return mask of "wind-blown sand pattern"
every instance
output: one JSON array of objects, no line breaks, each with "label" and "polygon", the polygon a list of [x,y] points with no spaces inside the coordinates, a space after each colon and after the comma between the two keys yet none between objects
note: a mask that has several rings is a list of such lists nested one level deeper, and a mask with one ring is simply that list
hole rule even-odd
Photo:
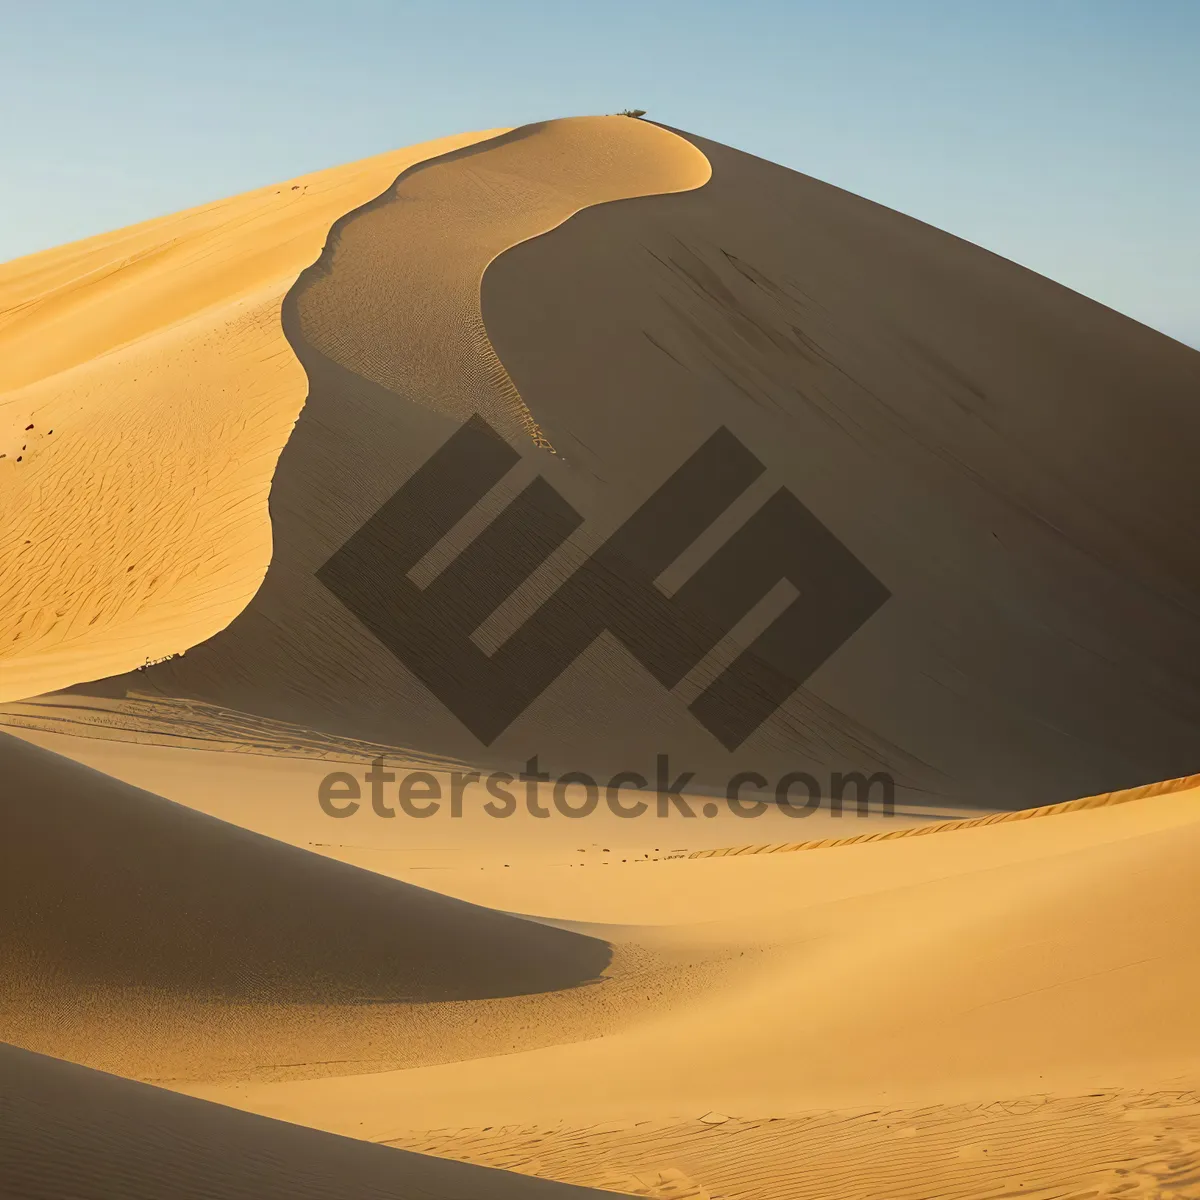
[{"label": "wind-blown sand pattern", "polygon": [[[0,1193],[28,1198],[325,1196],[570,1197],[614,1192],[668,1200],[1200,1197],[1200,889],[1198,489],[1190,458],[1199,427],[1200,355],[1008,262],[838,189],[693,136],[617,116],[548,122],[419,146],[0,267],[3,435],[4,591],[0,638],[0,1085]],[[690,454],[723,425],[764,470],[654,583],[677,607],[628,591],[627,620],[673,638],[663,613],[720,621],[738,599],[690,584],[774,494],[787,489],[878,581],[877,606],[733,752],[698,721],[694,704],[798,595],[822,597],[827,578],[780,584],[682,678],[664,683],[618,633],[602,633],[485,747],[330,591],[317,572],[474,413],[497,435],[454,479],[469,490],[500,445],[520,461],[447,531],[455,497],[432,496],[387,532],[397,545],[425,546],[409,577],[428,589],[487,541],[488,522],[526,494],[511,554],[527,563],[555,493],[583,519],[495,609],[491,586],[441,590],[448,624],[473,613],[475,643],[518,676],[531,662],[504,649]],[[486,818],[464,771],[518,765],[535,752],[546,770],[647,771],[667,752],[699,818]],[[891,771],[898,814],[770,811],[749,822],[711,802],[734,771]],[[365,786],[357,814],[333,821],[315,803],[321,779],[377,759],[466,790],[462,817],[381,819]],[[365,559],[355,586],[387,603],[387,567]],[[568,595],[584,610],[606,577],[585,575]],[[717,477],[681,507],[706,512]],[[461,686],[495,686],[482,665]]]},{"label": "wind-blown sand pattern", "polygon": [[391,1143],[474,1162],[563,1179],[586,1180],[630,1195],[690,1200],[765,1198],[772,1200],[875,1200],[879,1197],[920,1200],[933,1196],[1022,1196],[1077,1200],[1099,1196],[1166,1197],[1194,1195],[1200,1180],[1200,1092],[1104,1093],[1061,1099],[1039,1095],[995,1103],[910,1109],[873,1109],[755,1121],[712,1114],[673,1127],[644,1122],[625,1128],[591,1127],[538,1130],[440,1131]]},{"label": "wind-blown sand pattern", "polygon": [[401,169],[490,135],[481,133],[448,138],[310,175],[0,266],[0,684],[0,702],[118,673],[187,649],[227,626],[258,588],[272,553],[267,498],[277,459],[304,402],[306,382],[281,330],[280,306],[297,273],[317,258],[333,220],[382,192]]}]

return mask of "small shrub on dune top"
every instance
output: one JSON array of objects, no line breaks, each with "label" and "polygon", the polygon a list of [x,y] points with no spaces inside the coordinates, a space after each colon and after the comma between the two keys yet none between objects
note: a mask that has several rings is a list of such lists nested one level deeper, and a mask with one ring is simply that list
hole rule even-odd
[{"label": "small shrub on dune top", "polygon": [[639,118],[646,115],[646,110],[638,109],[627,109],[622,111],[617,115],[633,118]]},{"label": "small shrub on dune top", "polygon": [[173,652],[161,657],[155,658],[147,657],[144,663],[140,665],[135,669],[138,671],[144,671],[154,666],[171,661],[182,656],[180,652]]}]

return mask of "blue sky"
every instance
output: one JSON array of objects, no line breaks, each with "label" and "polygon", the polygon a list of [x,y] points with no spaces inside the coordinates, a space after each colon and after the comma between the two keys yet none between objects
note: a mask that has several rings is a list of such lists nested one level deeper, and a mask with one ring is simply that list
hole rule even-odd
[{"label": "blue sky", "polygon": [[1200,0],[823,0],[642,0],[491,0],[195,1],[0,0],[0,260],[316,169],[453,132],[637,105],[653,117],[777,161],[902,210],[1027,265],[1200,348]]}]

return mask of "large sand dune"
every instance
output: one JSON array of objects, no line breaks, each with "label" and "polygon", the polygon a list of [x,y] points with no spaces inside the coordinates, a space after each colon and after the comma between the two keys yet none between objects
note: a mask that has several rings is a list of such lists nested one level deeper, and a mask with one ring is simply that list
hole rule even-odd
[{"label": "large sand dune", "polygon": [[[718,790],[734,771],[889,772],[910,801],[1004,807],[1059,801],[1193,771],[1200,709],[1200,582],[1192,553],[1200,500],[1188,450],[1200,433],[1197,353],[1021,268],[909,218],[742,153],[620,117],[529,126],[413,166],[379,199],[345,216],[283,305],[283,326],[310,379],[310,397],[273,479],[274,556],[261,590],[229,628],[180,658],[103,688],[190,698],[220,709],[453,760],[515,766],[537,752],[549,769],[648,773],[661,752]],[[744,711],[761,714],[731,739],[712,736],[713,718]],[[703,445],[709,455],[670,497],[658,490]],[[441,448],[440,478],[391,499]],[[499,435],[470,441],[459,427],[474,412]],[[623,524],[647,500],[662,508],[638,528]],[[380,646],[392,633],[411,650],[403,662]]]},{"label": "large sand dune", "polygon": [[[2,595],[0,654],[0,732],[0,1025],[1,1184],[29,1196],[188,1195],[574,1195],[566,1183],[674,1200],[794,1200],[798,1197],[1190,1196],[1199,1189],[1200,789],[1199,485],[1190,458],[1200,430],[1200,355],[1048,281],[917,221],[738,151],[636,120],[562,120],[419,146],[0,267]],[[330,821],[315,803],[320,777],[386,755],[394,768],[518,767],[536,753],[544,770],[695,772],[687,793],[698,812],[733,772],[890,772],[904,819],[790,816],[646,819],[379,820],[366,796],[353,820]],[[959,823],[928,836],[877,836],[956,812],[1056,809]],[[561,1186],[398,1153],[396,1146],[545,1177]]]},{"label": "large sand dune", "polygon": [[[284,327],[310,378],[310,397],[277,472],[270,502],[277,548],[266,580],[252,607],[223,636],[136,679],[135,685],[301,725],[463,761],[479,759],[481,743],[436,701],[315,576],[360,525],[475,412],[531,459],[487,499],[481,511],[492,513],[539,468],[555,473],[556,484],[569,486],[570,470],[548,447],[490,347],[479,313],[479,285],[488,263],[514,243],[544,232],[588,204],[702,186],[710,173],[705,157],[673,134],[623,118],[595,118],[527,127],[489,142],[483,155],[453,153],[402,175],[389,193],[340,221],[321,260],[296,283],[285,305]],[[449,493],[413,521],[411,542],[431,542],[453,525],[460,498]],[[491,760],[511,764],[540,751],[565,760],[574,752],[569,743],[560,748],[535,725],[520,738],[521,751],[498,746]],[[478,590],[467,587],[446,603],[453,609]],[[601,738],[603,766],[614,757],[607,736]],[[664,707],[656,692],[642,685],[653,707]],[[602,676],[602,689],[630,683]],[[472,463],[467,478],[484,477]],[[587,767],[577,754],[570,765]]]}]

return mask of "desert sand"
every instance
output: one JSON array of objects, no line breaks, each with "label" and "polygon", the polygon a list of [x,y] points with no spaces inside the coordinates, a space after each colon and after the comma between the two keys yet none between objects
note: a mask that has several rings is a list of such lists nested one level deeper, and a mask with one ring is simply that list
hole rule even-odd
[{"label": "desert sand", "polygon": [[[675,1200],[1200,1195],[1200,890],[1200,678],[1199,486],[1192,469],[1200,354],[948,234],[784,168],[652,123],[605,116],[463,135],[342,167],[0,267],[4,599],[0,615],[0,1043],[0,1190],[31,1196],[211,1196],[575,1196],[598,1190]],[[372,761],[430,777],[444,800],[472,771],[517,770],[535,753],[546,772],[643,773],[668,755],[693,815],[563,817],[548,780],[529,791],[552,816],[488,817],[478,780],[429,820],[376,813],[364,776]],[[891,774],[897,808],[737,816],[722,801],[736,771]],[[631,517],[720,429],[722,453],[639,534]],[[316,801],[332,773],[364,780],[357,812],[335,820]],[[448,445],[472,449],[424,491],[403,486]],[[789,658],[795,614],[841,639]],[[724,739],[712,729],[731,708],[763,717]],[[470,725],[523,691],[529,695],[483,736]],[[677,521],[693,535],[676,555],[653,540]],[[411,584],[429,593],[419,622],[397,600]],[[493,432],[455,442],[472,416]]]},{"label": "desert sand", "polygon": [[504,1200],[518,1197],[551,1200],[583,1200],[601,1193],[413,1154],[404,1154],[241,1114],[8,1046],[0,1046],[3,1085],[0,1089],[4,1155],[0,1160],[0,1187],[5,1195],[30,1200],[54,1200],[82,1196],[126,1197],[130,1200],[157,1200],[165,1195],[190,1200],[215,1196],[317,1200],[352,1195],[374,1200],[413,1196],[459,1200]]},{"label": "desert sand", "polygon": [[279,306],[298,273],[318,255],[334,219],[378,195],[406,166],[490,136],[482,132],[448,138],[292,180],[0,266],[0,573],[5,581],[0,608],[0,700],[14,699],[125,671],[178,652],[224,628],[254,594],[272,555],[267,500],[276,460],[304,403],[306,383],[281,331]]}]

